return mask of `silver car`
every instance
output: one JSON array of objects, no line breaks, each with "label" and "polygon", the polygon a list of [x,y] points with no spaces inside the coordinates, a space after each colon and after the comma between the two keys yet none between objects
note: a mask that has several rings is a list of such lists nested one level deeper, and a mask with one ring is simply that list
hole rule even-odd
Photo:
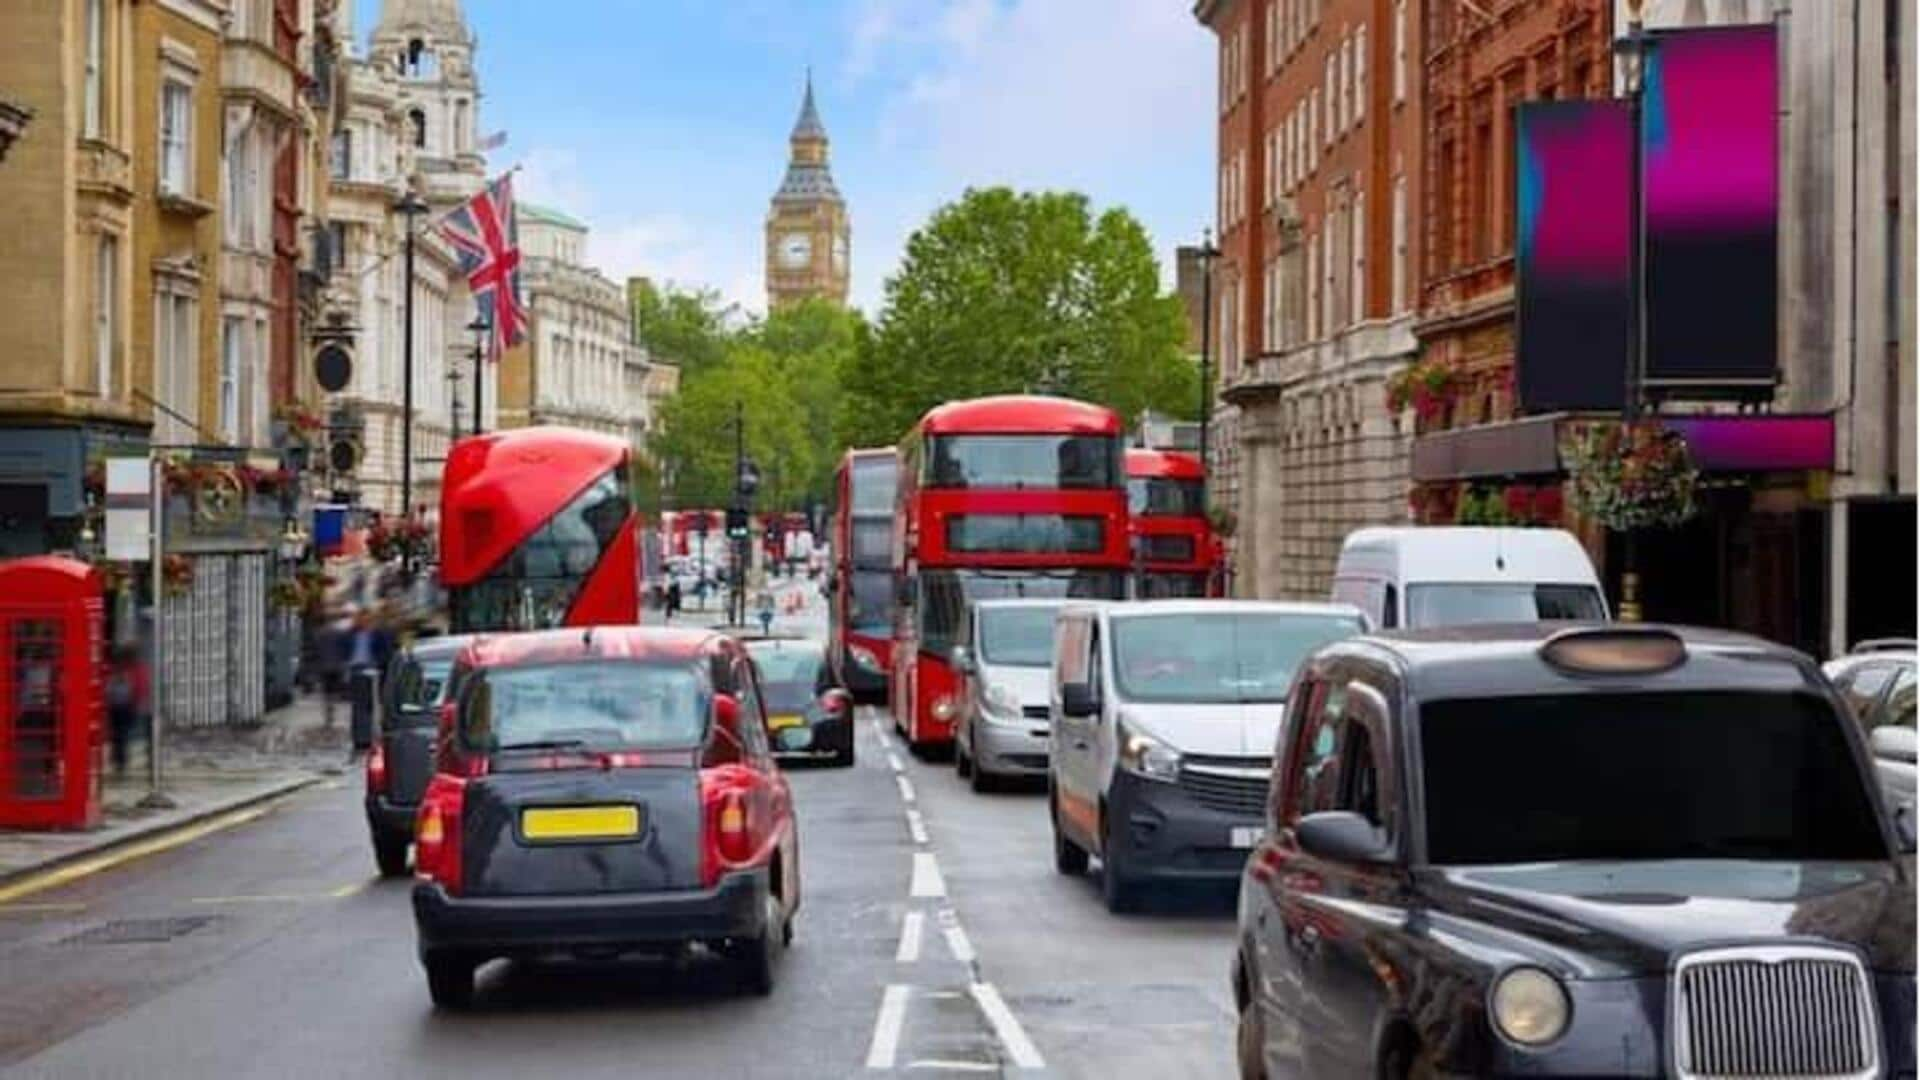
[{"label": "silver car", "polygon": [[1062,603],[1057,600],[1006,599],[979,601],[968,612],[956,661],[962,676],[954,756],[956,773],[977,791],[987,791],[1003,778],[1044,778],[1048,765],[1048,695],[1055,615]]}]

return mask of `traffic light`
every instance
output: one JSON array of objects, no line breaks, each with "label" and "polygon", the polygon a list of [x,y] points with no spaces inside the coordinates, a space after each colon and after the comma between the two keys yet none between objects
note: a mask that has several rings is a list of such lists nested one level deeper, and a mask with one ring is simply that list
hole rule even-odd
[{"label": "traffic light", "polygon": [[749,534],[749,514],[745,508],[736,506],[728,509],[726,516],[727,535],[733,539],[745,539]]}]

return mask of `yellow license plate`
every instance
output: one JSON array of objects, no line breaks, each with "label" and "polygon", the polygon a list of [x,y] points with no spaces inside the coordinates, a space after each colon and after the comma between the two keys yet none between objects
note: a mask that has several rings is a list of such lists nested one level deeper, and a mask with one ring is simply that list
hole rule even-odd
[{"label": "yellow license plate", "polygon": [[776,731],[784,728],[802,726],[805,721],[802,715],[785,714],[787,715],[774,715],[769,720],[769,727]]},{"label": "yellow license plate", "polygon": [[528,840],[569,840],[630,838],[638,835],[640,830],[640,813],[637,806],[598,806],[531,808],[521,811],[521,830]]}]

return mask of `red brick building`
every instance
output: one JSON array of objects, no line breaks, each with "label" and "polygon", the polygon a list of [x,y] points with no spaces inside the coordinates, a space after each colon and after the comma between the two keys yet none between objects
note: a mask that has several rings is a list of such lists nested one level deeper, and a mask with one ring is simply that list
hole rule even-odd
[{"label": "red brick building", "polygon": [[1612,93],[1611,26],[1609,0],[1481,0],[1477,5],[1450,0],[1424,4],[1426,114],[1422,165],[1425,256],[1421,263],[1418,335],[1420,363],[1447,365],[1457,373],[1451,409],[1420,426],[1444,428],[1511,418],[1514,355],[1514,109],[1522,101],[1609,97]]},{"label": "red brick building", "polygon": [[1325,596],[1340,541],[1353,527],[1405,518],[1407,442],[1412,430],[1385,406],[1384,382],[1411,359],[1420,249],[1422,93],[1420,5],[1414,0],[1200,0],[1194,15],[1216,35],[1219,51],[1217,223],[1222,254],[1215,272],[1213,321],[1221,384],[1214,457],[1216,499],[1236,512],[1235,593],[1266,597]]}]

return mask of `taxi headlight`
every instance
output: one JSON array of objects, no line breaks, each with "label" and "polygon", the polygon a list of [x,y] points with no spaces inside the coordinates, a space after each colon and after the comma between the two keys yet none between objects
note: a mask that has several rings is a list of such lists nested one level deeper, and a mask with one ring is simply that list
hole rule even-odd
[{"label": "taxi headlight", "polygon": [[1560,980],[1544,970],[1532,967],[1516,967],[1499,976],[1492,989],[1490,1011],[1496,1027],[1506,1039],[1522,1046],[1537,1047],[1551,1043],[1565,1033],[1570,1021],[1571,1003]]},{"label": "taxi headlight", "polygon": [[1162,741],[1137,729],[1121,724],[1117,730],[1119,745],[1118,762],[1121,768],[1143,778],[1165,782],[1176,782],[1179,776],[1180,754]]},{"label": "taxi headlight", "polygon": [[931,713],[935,719],[943,722],[952,719],[954,712],[954,706],[952,698],[944,695],[935,699],[931,707]]}]

